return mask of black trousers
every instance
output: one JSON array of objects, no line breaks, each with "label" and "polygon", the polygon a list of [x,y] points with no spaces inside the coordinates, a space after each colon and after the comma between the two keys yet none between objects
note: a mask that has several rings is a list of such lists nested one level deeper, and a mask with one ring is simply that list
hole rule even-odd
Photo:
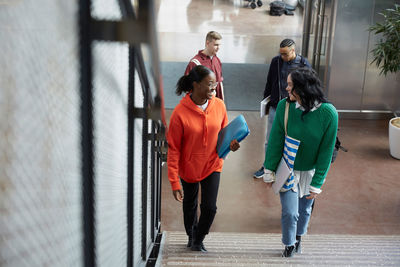
[{"label": "black trousers", "polygon": [[[195,239],[202,239],[209,231],[215,217],[217,208],[216,204],[220,179],[220,172],[214,172],[198,183],[188,183],[181,179],[181,181],[184,193],[183,206],[184,224],[187,235],[191,237],[193,230],[195,234]],[[201,186],[201,194],[200,215],[199,220],[197,215],[198,201],[199,183]]]}]

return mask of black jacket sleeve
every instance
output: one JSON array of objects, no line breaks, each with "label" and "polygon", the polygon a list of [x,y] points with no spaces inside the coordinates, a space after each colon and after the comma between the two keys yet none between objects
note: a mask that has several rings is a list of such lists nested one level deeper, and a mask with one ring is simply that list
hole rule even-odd
[{"label": "black jacket sleeve", "polygon": [[272,64],[271,62],[269,69],[267,77],[267,81],[265,87],[263,95],[263,99],[266,98],[266,97],[271,95],[271,89],[272,79],[271,68]]},{"label": "black jacket sleeve", "polygon": [[268,72],[267,80],[264,91],[264,98],[268,97],[266,96],[271,96],[271,102],[272,106],[276,106],[279,100],[279,92],[278,71],[278,62],[280,58],[280,56],[275,56],[271,61],[271,63]]}]

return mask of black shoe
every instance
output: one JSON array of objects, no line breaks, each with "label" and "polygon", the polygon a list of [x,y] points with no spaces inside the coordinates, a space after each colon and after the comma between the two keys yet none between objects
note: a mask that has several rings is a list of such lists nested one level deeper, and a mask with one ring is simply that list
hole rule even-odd
[{"label": "black shoe", "polygon": [[301,236],[296,235],[295,251],[295,252],[300,254],[302,253],[301,246]]},{"label": "black shoe", "polygon": [[285,246],[285,248],[282,254],[282,257],[293,257],[295,249],[295,245],[291,246]]},{"label": "black shoe", "polygon": [[193,243],[191,247],[192,252],[193,251],[196,251],[207,252],[207,251],[202,242],[199,244],[197,244]]},{"label": "black shoe", "polygon": [[295,252],[300,254],[302,253],[301,244],[301,240],[297,240],[295,244]]},{"label": "black shoe", "polygon": [[192,245],[192,238],[193,237],[189,236],[188,243],[187,242],[187,247],[189,247],[189,249]]}]

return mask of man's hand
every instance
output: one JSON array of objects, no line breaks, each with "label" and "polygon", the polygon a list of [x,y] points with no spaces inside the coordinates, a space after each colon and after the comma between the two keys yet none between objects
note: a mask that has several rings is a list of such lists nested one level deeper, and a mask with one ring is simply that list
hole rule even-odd
[{"label": "man's hand", "polygon": [[231,151],[237,151],[240,147],[240,146],[239,142],[235,139],[231,141],[230,146]]},{"label": "man's hand", "polygon": [[173,190],[173,195],[176,200],[180,202],[183,202],[183,193],[182,189],[177,189],[179,190]]}]

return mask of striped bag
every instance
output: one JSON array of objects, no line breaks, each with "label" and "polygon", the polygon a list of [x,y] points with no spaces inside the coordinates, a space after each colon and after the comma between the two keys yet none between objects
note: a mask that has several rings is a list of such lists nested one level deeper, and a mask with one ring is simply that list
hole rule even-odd
[{"label": "striped bag", "polygon": [[293,138],[287,135],[287,125],[289,109],[289,102],[286,102],[284,121],[285,133],[285,138],[284,149],[281,161],[276,171],[276,180],[273,184],[272,187],[275,193],[284,192],[290,190],[294,185],[294,163],[295,159],[300,143],[300,141]]},{"label": "striped bag", "polygon": [[283,157],[286,163],[289,168],[291,173],[290,176],[282,187],[281,191],[287,191],[294,187],[294,182],[294,170],[293,170],[295,158],[300,144],[300,141],[290,137],[286,135],[285,138]]}]

